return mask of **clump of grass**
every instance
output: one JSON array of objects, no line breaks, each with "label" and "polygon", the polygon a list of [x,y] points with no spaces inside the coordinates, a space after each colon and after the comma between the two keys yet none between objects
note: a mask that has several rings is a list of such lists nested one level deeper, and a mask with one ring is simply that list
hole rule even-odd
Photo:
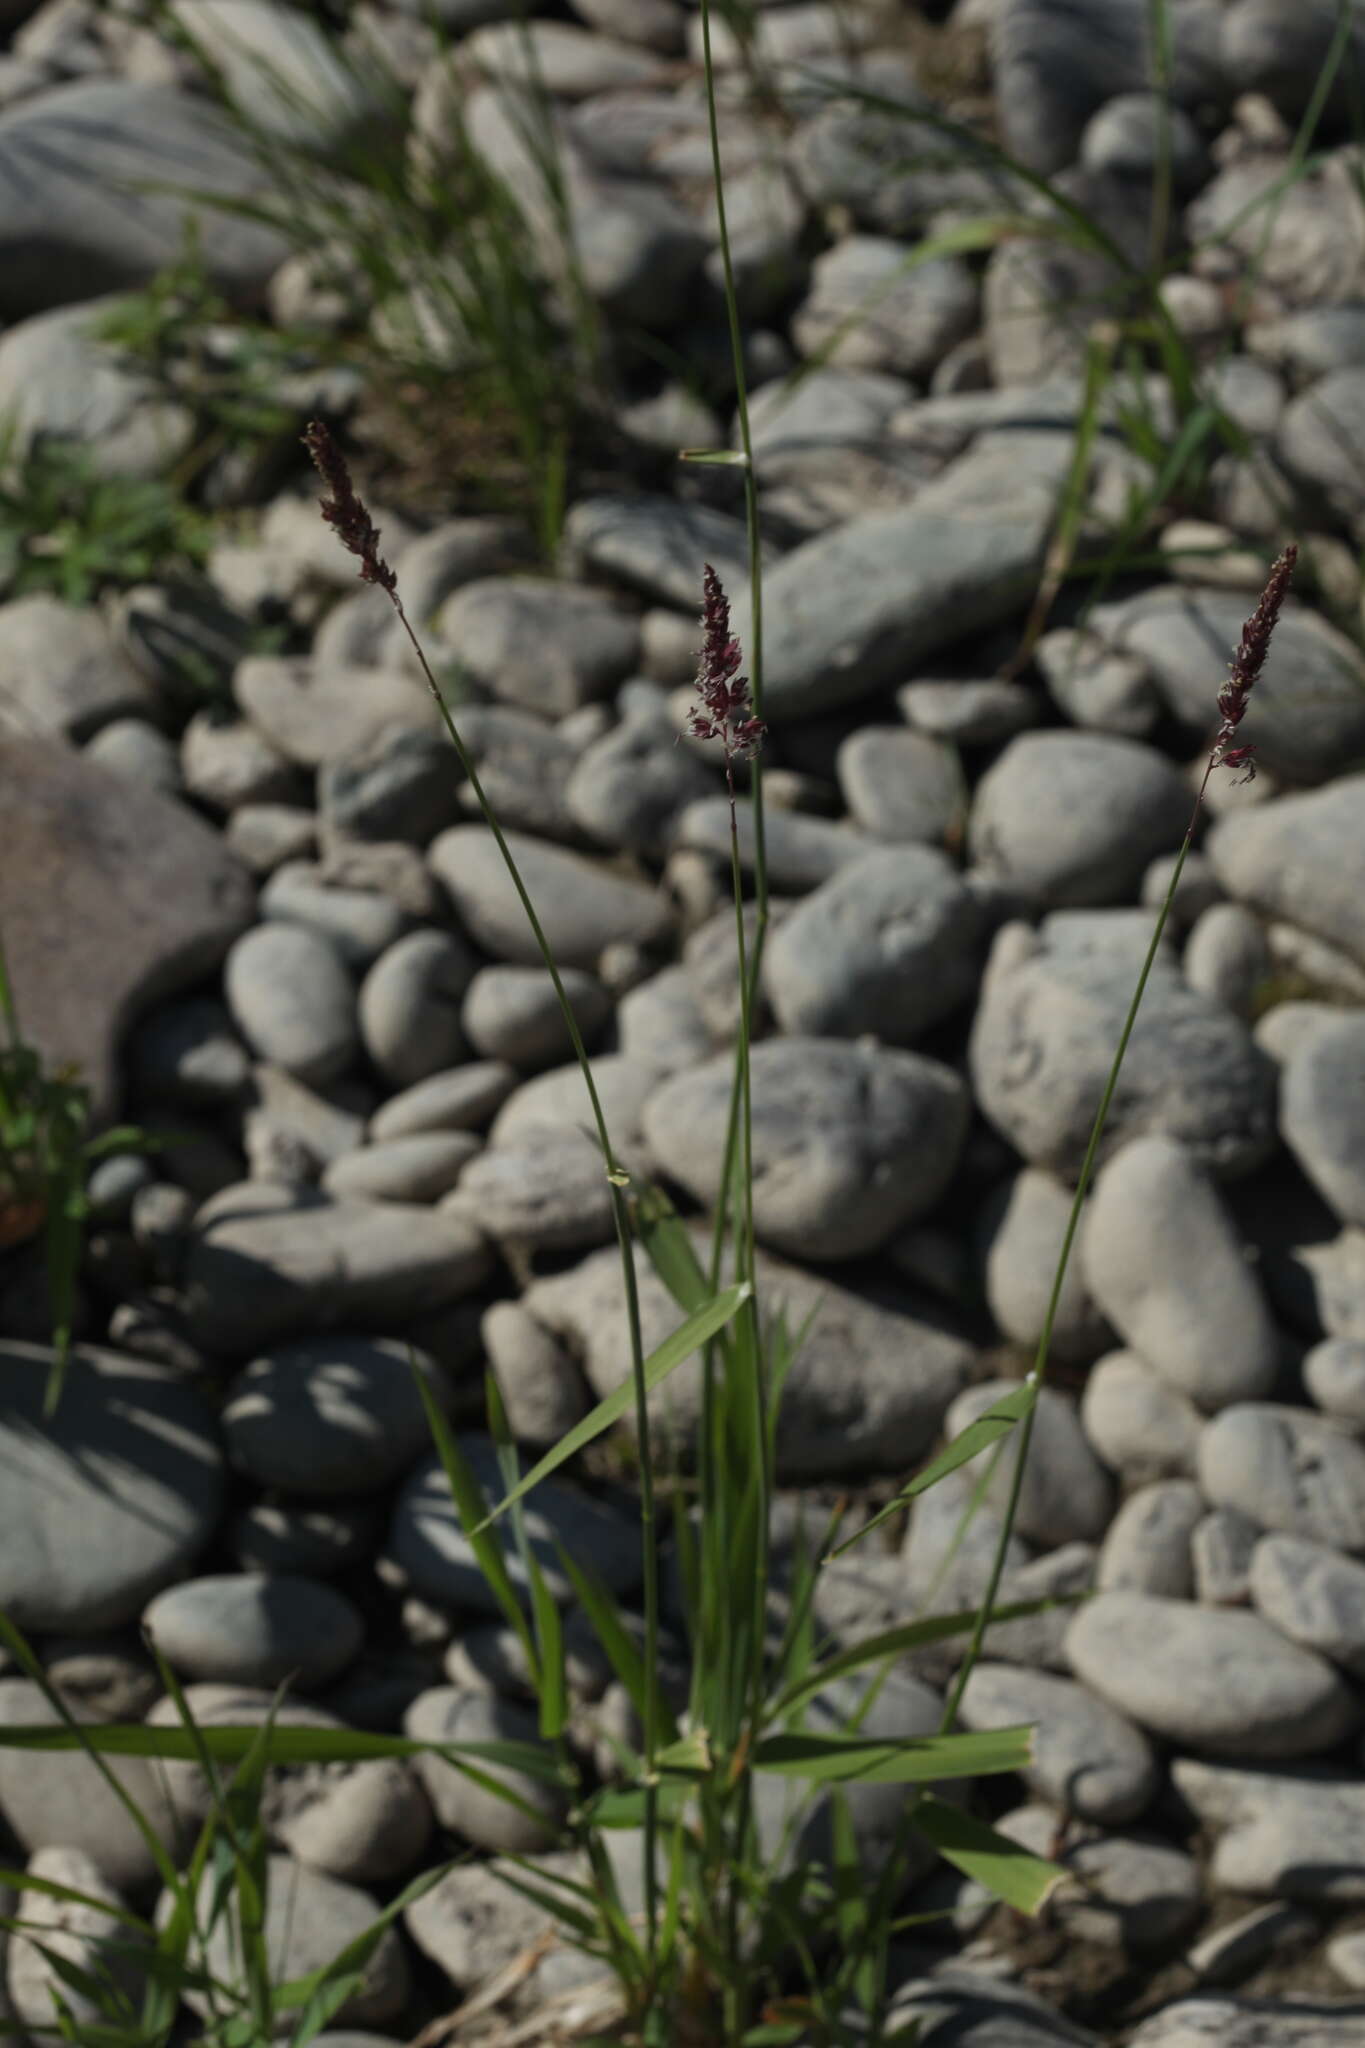
[{"label": "clump of grass", "polygon": [[93,450],[77,442],[39,439],[20,457],[13,426],[0,427],[0,593],[12,598],[46,592],[73,604],[88,604],[105,592],[203,565],[212,537],[208,520],[168,479],[103,475]]}]

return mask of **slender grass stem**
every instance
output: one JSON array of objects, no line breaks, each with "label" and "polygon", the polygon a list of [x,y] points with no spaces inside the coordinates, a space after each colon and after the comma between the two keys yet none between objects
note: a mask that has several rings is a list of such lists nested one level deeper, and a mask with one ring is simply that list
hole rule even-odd
[{"label": "slender grass stem", "polygon": [[[712,1285],[718,1285],[730,1194],[738,1159],[742,1210],[735,1219],[736,1277],[749,1280],[752,1292],[743,1309],[746,1340],[736,1354],[747,1358],[752,1376],[749,1439],[758,1463],[754,1474],[757,1560],[748,1622],[749,1668],[746,1674],[746,1743],[760,1728],[764,1695],[766,1619],[771,1568],[770,1529],[773,1482],[761,1318],[758,1299],[753,1201],[753,1128],[750,1048],[769,913],[762,765],[756,751],[750,767],[749,792],[753,818],[756,916],[752,950],[746,939],[743,886],[732,762],[727,758],[731,832],[731,867],[736,927],[739,1015],[734,1078],[712,1246]],[[763,630],[761,540],[742,330],[727,212],[712,46],[711,0],[701,0],[702,49],[709,136],[725,303],[736,391],[736,411],[743,466],[746,538],[749,563],[750,620],[746,656],[754,718],[763,720]],[[744,1767],[732,1795],[731,1863],[737,1867],[744,1859],[752,1823],[751,1773]],[[738,2041],[747,2022],[747,1981],[743,1972],[730,1971],[723,1995],[727,2041]],[[715,1445],[715,1346],[711,1346],[704,1364],[702,1442],[710,1452]],[[727,1937],[732,1964],[737,1959],[740,1942],[740,1888],[732,1872],[729,1887]],[[705,1490],[714,1513],[721,1474],[716,1471]],[[727,1490],[732,1501],[745,1481],[738,1473]]]},{"label": "slender grass stem", "polygon": [[[629,1179],[614,1150],[586,1047],[550,944],[503,831],[397,592],[391,591],[390,598],[484,818],[500,852],[550,977],[585,1084],[608,1181],[614,1229],[621,1260],[630,1346],[639,1465],[645,1668],[651,1676],[657,1671],[660,1624],[660,1598],[657,1541],[657,1510],[639,1295],[629,1217],[624,1191]],[[656,1686],[646,1685],[642,1715],[645,1771],[644,1792],[644,1896],[648,1961],[652,1976],[658,1958],[658,1784],[656,1762],[660,1739]]]},{"label": "slender grass stem", "polygon": [[[1041,1389],[1049,1362],[1053,1332],[1076,1235],[1124,1059],[1175,898],[1213,764],[1207,767],[1125,1018],[1084,1156],[1053,1278],[1030,1379]],[[967,1683],[979,1656],[999,1588],[1017,1513],[1033,1430],[1036,1404],[1022,1420],[1002,1527],[966,1653],[945,1706],[941,1732],[952,1729]]]}]

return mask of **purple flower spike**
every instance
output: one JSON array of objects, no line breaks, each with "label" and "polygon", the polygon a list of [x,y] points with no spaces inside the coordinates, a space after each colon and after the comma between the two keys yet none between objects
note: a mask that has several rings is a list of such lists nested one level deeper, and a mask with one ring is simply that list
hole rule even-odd
[{"label": "purple flower spike", "polygon": [[309,425],[302,440],[331,496],[322,500],[320,508],[323,519],[333,527],[345,548],[360,559],[360,578],[381,588],[392,598],[396,591],[396,574],[378,552],[380,533],[356,491],[346,462],[326,425],[316,420]]},{"label": "purple flower spike", "polygon": [[753,714],[747,678],[738,673],[742,657],[738,642],[730,636],[730,606],[713,566],[704,565],[702,624],[705,632],[696,686],[699,703],[689,714],[688,727],[694,737],[722,742],[728,773],[735,757],[752,759],[757,753],[767,728]]},{"label": "purple flower spike", "polygon": [[1264,666],[1273,632],[1280,614],[1297,559],[1297,546],[1288,545],[1273,566],[1258,605],[1244,627],[1240,644],[1217,700],[1221,722],[1215,738],[1210,766],[1245,767],[1243,780],[1250,781],[1255,775],[1254,746],[1233,744],[1252,689]]}]

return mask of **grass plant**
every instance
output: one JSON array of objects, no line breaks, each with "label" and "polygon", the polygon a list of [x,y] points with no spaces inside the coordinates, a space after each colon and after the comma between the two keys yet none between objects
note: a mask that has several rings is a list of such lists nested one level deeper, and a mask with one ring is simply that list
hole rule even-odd
[{"label": "grass plant", "polygon": [[[507,1859],[503,1878],[545,1911],[564,1940],[599,1960],[613,1987],[609,2039],[643,2048],[885,2048],[914,2034],[888,2029],[887,1960],[904,1911],[904,1849],[912,1832],[1015,1909],[1038,1911],[1060,1875],[935,1788],[1026,1767],[1031,1731],[959,1732],[955,1713],[991,1620],[1037,1609],[995,1607],[1060,1293],[1110,1103],[1203,800],[1200,789],[1098,1110],[1056,1271],[1042,1339],[1029,1377],[908,1481],[888,1515],[973,1458],[1014,1449],[1012,1488],[986,1595],[975,1613],[918,1618],[835,1650],[815,1623],[819,1571],[883,1518],[846,1533],[841,1515],[800,1545],[779,1606],[770,1543],[776,1432],[784,1383],[804,1337],[766,1297],[752,1211],[750,1040],[767,923],[768,886],[763,827],[763,613],[758,501],[711,60],[711,6],[702,0],[705,69],[726,303],[738,400],[738,449],[694,453],[741,469],[749,544],[751,643],[741,651],[730,637],[725,591],[700,563],[705,648],[696,719],[750,765],[757,920],[748,938],[732,779],[732,878],[738,937],[740,1005],[725,1170],[709,1235],[699,1241],[657,1189],[633,1184],[620,1161],[559,967],[449,703],[404,612],[400,587],[334,436],[320,423],[306,437],[326,489],[322,515],[396,609],[551,975],[583,1078],[610,1196],[631,1345],[624,1382],[529,1470],[522,1472],[495,1381],[488,1386],[488,1419],[503,1475],[500,1498],[485,1496],[455,1434],[417,1376],[454,1502],[496,1605],[523,1648],[537,1702],[539,1742],[442,1745],[340,1729],[200,1727],[164,1659],[157,1668],[182,1717],[180,1728],[78,1724],[14,1625],[0,1616],[0,1639],[57,1710],[55,1724],[0,1729],[6,1747],[83,1752],[131,1813],[163,1882],[166,1906],[150,1920],[15,1871],[0,1880],[107,1913],[111,1934],[74,1961],[20,1911],[0,1924],[42,1946],[55,1976],[53,2032],[89,2048],[159,2048],[176,2034],[182,1992],[207,2012],[198,2037],[220,2048],[306,2043],[345,2007],[387,1926],[452,1866],[429,1871],[387,1904],[372,1930],[308,1979],[280,1985],[267,1936],[270,1863],[260,1795],[270,1766],[434,1754],[515,1804],[501,1772],[520,1770],[564,1788],[581,1875],[553,1876],[531,1859]],[[639,1723],[613,1775],[590,1770],[572,1740],[563,1619],[527,1537],[523,1505],[535,1487],[628,1417],[633,1422],[639,1489],[643,1626],[638,1633],[603,1586],[567,1554],[559,1560]],[[560,373],[547,330],[533,324],[520,338],[504,391],[540,492],[544,536],[558,529],[569,428],[544,395]],[[863,1726],[898,1659],[956,1635],[967,1645],[936,1736],[886,1739]],[[212,1789],[212,1813],[194,1842],[166,1846],[110,1768],[119,1755],[197,1761]],[[1281,556],[1218,700],[1222,723],[1206,770],[1252,765],[1237,731],[1294,564]],[[401,207],[412,237],[364,244],[391,284],[423,277],[447,245],[396,173],[387,158],[365,217],[391,227]],[[493,346],[525,312],[494,246],[502,199],[485,191],[488,273],[453,290],[449,314]],[[652,1429],[652,1399],[673,1370],[702,1353],[702,1406],[691,1475],[668,1470]],[[1154,458],[1157,505],[1226,425],[1192,380],[1174,445],[1163,447],[1137,407],[1123,429]],[[774,1853],[762,1806],[773,1781],[799,1787],[798,1820],[823,1810],[828,1852],[789,1867]],[[690,1658],[685,1700],[661,1682],[661,1544],[667,1529],[676,1544]],[[849,1790],[872,1783],[905,1788],[896,1847],[877,1870],[864,1868]],[[337,227],[349,190],[328,165],[306,173],[279,157],[279,202]],[[35,1076],[19,1057],[0,1100],[0,1147],[21,1164],[34,1150],[42,1115],[24,1105]],[[1078,566],[1085,470],[1078,456],[1043,591],[1051,595]],[[646,1354],[639,1307],[639,1261],[647,1260],[678,1306],[678,1328]],[[1093,350],[1077,447],[1095,436],[1123,348]],[[1178,370],[1189,354],[1147,282],[1148,337]],[[1101,231],[1044,181],[1032,179],[1064,229],[1098,248]],[[89,1150],[64,1136],[67,1184]],[[50,1112],[59,1128],[79,1123],[63,1095]],[[230,1928],[227,1970],[211,1937]],[[138,1996],[119,1978],[121,1962],[138,1973]]]}]

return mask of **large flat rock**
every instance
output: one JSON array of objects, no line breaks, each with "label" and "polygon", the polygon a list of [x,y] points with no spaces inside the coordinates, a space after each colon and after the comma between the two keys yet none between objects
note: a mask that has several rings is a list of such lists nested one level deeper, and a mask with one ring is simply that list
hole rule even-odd
[{"label": "large flat rock", "polygon": [[199,1394],[163,1368],[109,1351],[90,1349],[73,1353],[57,1414],[49,1423],[41,1415],[51,1356],[46,1347],[6,1343],[0,1350],[0,1502],[0,1607],[21,1629],[51,1632],[111,1629],[135,1619],[148,1598],[183,1574],[214,1533],[223,1487],[219,1434],[212,1412]]},{"label": "large flat rock", "polygon": [[206,825],[180,804],[88,764],[56,741],[0,739],[0,816],[4,821],[4,853],[0,865],[0,930],[22,1030],[50,1063],[74,1063],[90,1089],[96,1120],[106,1120],[117,1107],[116,1051],[122,1035],[142,1009],[191,985],[212,971],[252,915],[254,890],[247,872]]},{"label": "large flat rock", "polygon": [[192,192],[228,200],[258,198],[267,179],[264,168],[208,102],[166,87],[111,77],[67,83],[22,100],[0,112],[0,314],[9,319],[145,283],[182,254],[184,223],[194,213],[205,267],[215,283],[235,298],[255,299],[287,251],[282,237],[257,221],[191,201]]}]

